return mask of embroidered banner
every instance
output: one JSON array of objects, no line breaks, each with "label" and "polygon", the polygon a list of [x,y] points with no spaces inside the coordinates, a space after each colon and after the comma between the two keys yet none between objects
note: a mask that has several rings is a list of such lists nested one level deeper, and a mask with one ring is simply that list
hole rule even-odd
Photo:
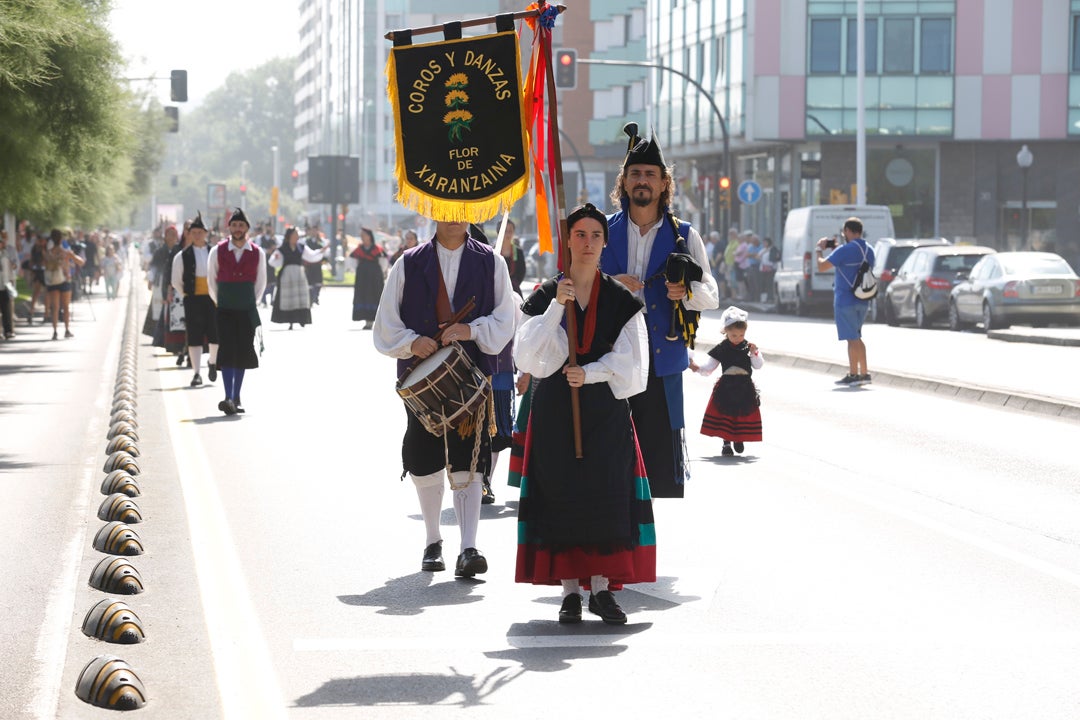
[{"label": "embroidered banner", "polygon": [[518,38],[513,30],[485,36],[393,48],[387,62],[387,90],[396,122],[396,180],[398,184],[397,202],[423,216],[442,221],[483,222],[511,207],[526,192],[529,180],[526,129],[523,115]]}]

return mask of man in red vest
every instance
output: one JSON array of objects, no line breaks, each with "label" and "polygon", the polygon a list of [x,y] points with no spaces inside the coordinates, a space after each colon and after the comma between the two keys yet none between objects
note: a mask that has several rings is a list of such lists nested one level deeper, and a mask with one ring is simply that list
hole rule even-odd
[{"label": "man in red vest", "polygon": [[267,281],[265,252],[259,246],[251,242],[247,236],[250,225],[243,211],[237,207],[229,219],[230,239],[222,241],[209,252],[207,273],[209,292],[216,305],[219,340],[217,364],[221,372],[226,397],[217,407],[227,415],[244,412],[240,400],[240,393],[246,369],[258,368],[258,355],[254,347],[256,331],[261,324],[257,309],[257,299],[261,297]]}]

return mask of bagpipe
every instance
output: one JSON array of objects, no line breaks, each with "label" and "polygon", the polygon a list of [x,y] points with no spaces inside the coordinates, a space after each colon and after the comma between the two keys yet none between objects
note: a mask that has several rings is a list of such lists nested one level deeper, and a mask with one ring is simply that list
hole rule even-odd
[{"label": "bagpipe", "polygon": [[[667,217],[672,226],[676,239],[676,250],[667,257],[664,273],[667,283],[680,284],[686,288],[687,298],[692,298],[691,283],[701,281],[704,272],[702,268],[690,253],[686,240],[680,232],[680,224],[673,214],[668,212]],[[700,316],[700,311],[686,309],[681,301],[673,301],[672,306],[672,315],[667,340],[674,341],[681,336],[688,348],[693,349]]]}]

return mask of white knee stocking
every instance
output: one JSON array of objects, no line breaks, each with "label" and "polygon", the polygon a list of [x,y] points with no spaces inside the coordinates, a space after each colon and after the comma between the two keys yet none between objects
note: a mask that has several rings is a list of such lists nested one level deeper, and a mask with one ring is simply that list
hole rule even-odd
[{"label": "white knee stocking", "polygon": [[208,346],[209,353],[208,362],[216,365],[217,359],[218,349],[219,345],[215,343],[209,343]]},{"label": "white knee stocking", "polygon": [[608,590],[609,586],[609,581],[607,577],[600,575],[593,575],[590,579],[591,592],[595,594],[599,592]]},{"label": "white knee stocking", "polygon": [[[461,551],[470,548],[475,548],[481,506],[482,492],[482,476],[474,473],[473,481],[463,488],[452,491],[455,511],[461,535]],[[458,471],[451,473],[452,485],[459,486],[468,481],[469,471]]]},{"label": "white knee stocking", "polygon": [[564,598],[572,594],[580,594],[580,584],[579,580],[575,578],[576,579],[565,579],[561,580],[563,595]]},{"label": "white knee stocking", "polygon": [[200,370],[202,351],[202,346],[189,346],[188,351],[192,366],[193,371],[198,374]]},{"label": "white knee stocking", "polygon": [[433,474],[422,476],[411,476],[415,486],[424,522],[427,537],[426,544],[430,545],[441,540],[440,519],[443,503],[445,486],[442,469]]}]

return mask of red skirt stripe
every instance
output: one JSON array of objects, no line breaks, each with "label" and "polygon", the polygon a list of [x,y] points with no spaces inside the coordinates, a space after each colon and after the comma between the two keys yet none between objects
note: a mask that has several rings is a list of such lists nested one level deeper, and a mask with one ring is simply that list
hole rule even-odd
[{"label": "red skirt stripe", "polygon": [[760,410],[756,409],[751,413],[743,416],[733,416],[720,413],[711,402],[706,410],[701,427],[701,434],[721,438],[728,441],[737,442],[762,442],[762,423]]}]

